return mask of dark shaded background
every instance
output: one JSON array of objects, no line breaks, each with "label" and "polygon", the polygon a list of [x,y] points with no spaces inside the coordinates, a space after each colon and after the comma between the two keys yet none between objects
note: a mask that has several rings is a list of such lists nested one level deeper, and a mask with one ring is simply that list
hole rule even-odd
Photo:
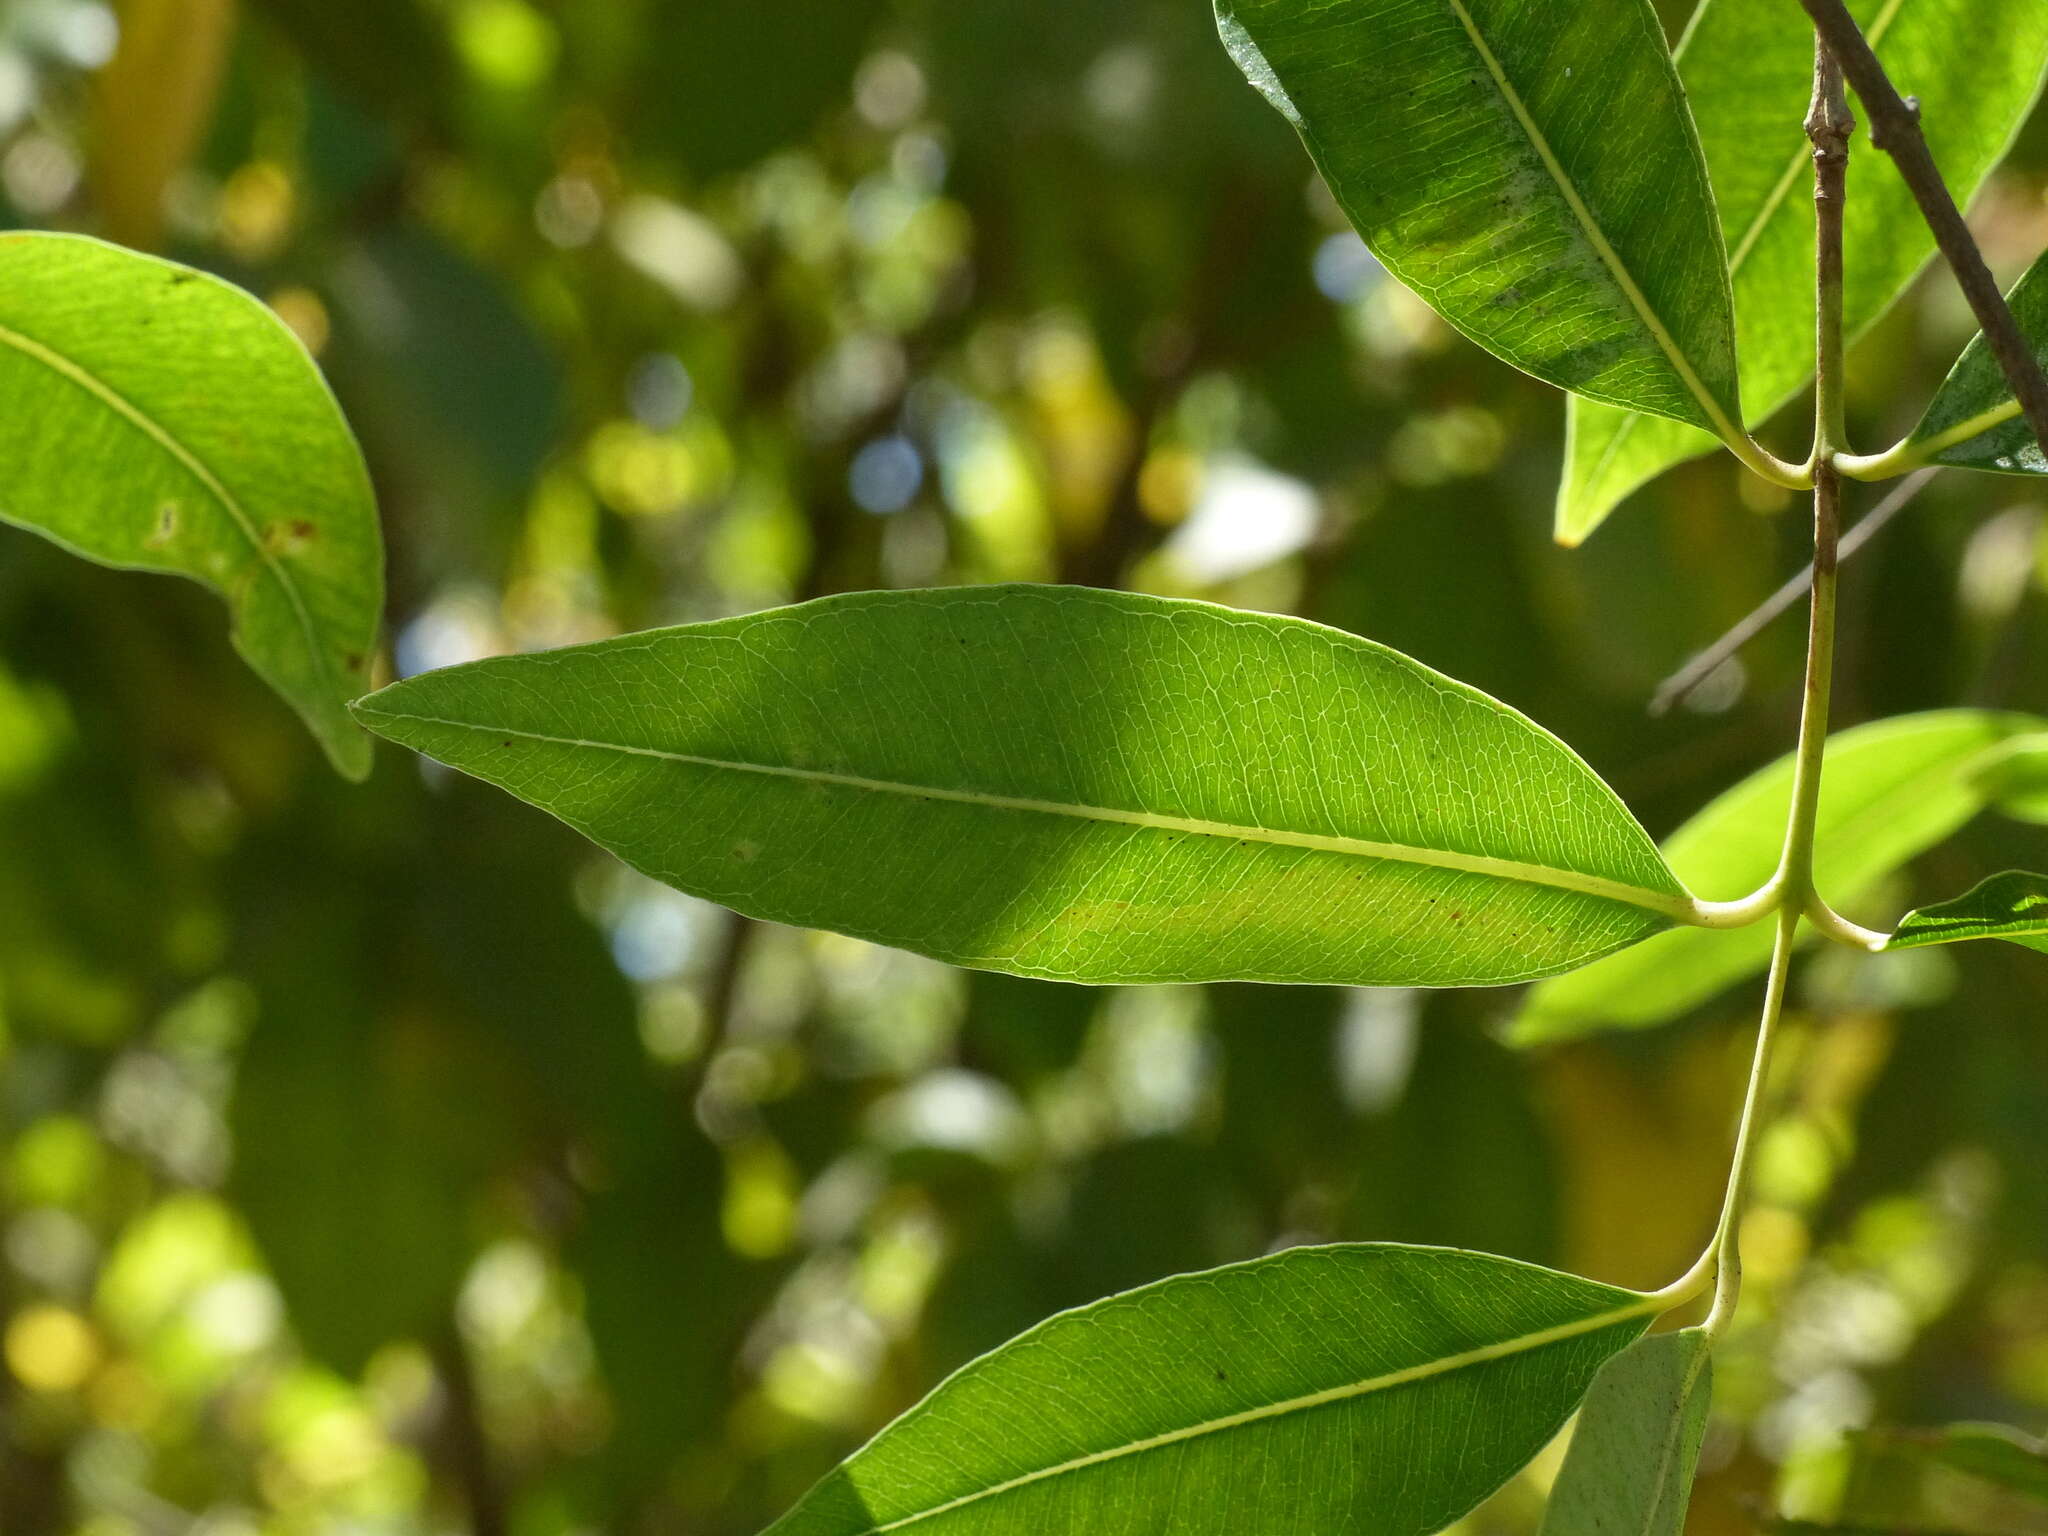
[{"label": "dark shaded background", "polygon": [[[1292,1242],[1366,1237],[1469,1245],[1653,1285],[1689,1263],[1712,1219],[1755,997],[1745,989],[1672,1028],[1515,1058],[1492,1035],[1512,998],[1220,987],[1103,992],[965,973],[834,937],[750,925],[634,878],[535,812],[386,750],[368,788],[348,788],[230,652],[219,607],[194,588],[91,569],[29,535],[0,528],[0,1522],[7,1534],[751,1532],[949,1369],[1063,1305]],[[1236,77],[1198,0],[129,0],[0,2],[0,224],[95,231],[214,269],[269,299],[318,353],[365,445],[385,510],[395,664],[401,671],[858,588],[1026,578],[1121,584],[1307,614],[1392,644],[1520,706],[1580,748],[1660,833],[1792,740],[1800,625],[1784,623],[1672,719],[1645,715],[1651,689],[1804,559],[1798,509],[1722,458],[1668,476],[1574,555],[1548,543],[1562,400],[1444,331],[1345,231],[1284,126]],[[1752,1297],[1728,1351],[1695,1532],[1747,1531],[1766,1505],[1825,1519],[1844,1507],[1856,1427],[2048,1413],[2048,967],[1998,944],[1899,965],[1828,958],[1805,966],[1750,1236]],[[1841,724],[1963,701],[2048,710],[2041,498],[2026,482],[1950,475],[1848,575]],[[1875,449],[1909,426],[1970,328],[1952,288],[1930,280],[1856,352],[1855,435]],[[2048,244],[2048,122],[2036,122],[1976,217],[2005,276]],[[1845,1506],[1967,1531],[2041,1528],[1979,1489],[1890,1485],[1866,1469]],[[1899,885],[1898,907],[2044,852],[2041,832],[1987,821]],[[1528,1532],[1553,1460],[1506,1491],[1469,1529]]]}]

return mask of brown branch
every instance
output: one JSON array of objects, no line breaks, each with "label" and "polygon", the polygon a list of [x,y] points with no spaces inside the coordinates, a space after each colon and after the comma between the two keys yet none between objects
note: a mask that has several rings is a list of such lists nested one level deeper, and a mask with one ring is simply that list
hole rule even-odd
[{"label": "brown branch", "polygon": [[445,1407],[438,1446],[447,1471],[467,1506],[470,1536],[507,1536],[511,1526],[506,1493],[499,1483],[468,1349],[454,1317],[444,1320],[431,1350],[443,1386]]},{"label": "brown branch", "polygon": [[2022,335],[1929,150],[1920,125],[1918,103],[1900,96],[1843,0],[1799,0],[1838,61],[1869,116],[1872,143],[1890,155],[1915,198],[2035,436],[2048,452],[2048,379]]}]

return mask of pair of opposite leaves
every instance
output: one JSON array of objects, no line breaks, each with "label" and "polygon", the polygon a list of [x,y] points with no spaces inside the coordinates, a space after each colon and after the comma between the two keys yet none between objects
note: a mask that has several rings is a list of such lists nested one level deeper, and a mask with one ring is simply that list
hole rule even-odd
[{"label": "pair of opposite leaves", "polygon": [[[1702,0],[1673,58],[1644,0],[1535,5],[1519,0],[1374,0],[1337,6],[1294,0],[1216,0],[1220,26],[1239,67],[1295,125],[1335,196],[1378,259],[1463,333],[1522,370],[1572,391],[1557,534],[1576,544],[1650,477],[1759,425],[1801,392],[1813,376],[1814,234],[1804,116],[1812,81],[1812,34],[1793,0]],[[2048,12],[2030,0],[1853,0],[1850,6],[1891,74],[1918,97],[1931,149],[1959,201],[1966,203],[2001,157],[2038,94],[2048,53]],[[1846,214],[1845,322],[1852,336],[1880,318],[1936,249],[1908,189],[1883,155],[1857,156]],[[1988,356],[1949,384],[1914,436],[1934,461],[2027,472],[2045,468],[2024,433],[1985,434],[2016,416]],[[2041,316],[2021,319],[2036,344],[2048,340]]]}]

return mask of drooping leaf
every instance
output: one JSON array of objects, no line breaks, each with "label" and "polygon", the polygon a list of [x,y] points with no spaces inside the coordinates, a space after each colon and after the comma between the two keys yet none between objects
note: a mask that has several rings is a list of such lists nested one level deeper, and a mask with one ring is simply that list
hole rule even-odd
[{"label": "drooping leaf", "polygon": [[[1676,55],[1709,168],[1732,274],[1742,397],[1751,427],[1773,415],[1810,382],[1813,371],[1814,298],[1810,147],[1802,126],[1812,86],[1812,31],[1799,11],[1772,0],[1704,0]],[[1852,0],[1850,5],[1899,88],[1918,97],[1931,150],[1960,202],[1967,203],[2002,156],[2039,92],[2048,55],[2048,12],[2031,0]],[[1565,544],[1583,541],[1631,492],[1665,470],[1716,446],[1708,435],[1672,422],[1574,399],[1570,404],[1567,465],[1557,508],[1557,535]],[[1934,253],[1934,242],[1896,168],[1859,129],[1852,151],[1852,193],[1845,211],[1844,323],[1853,336],[1880,319]]]},{"label": "drooping leaf", "polygon": [[872,1536],[880,1531],[1005,1536],[1062,1528],[1118,1536],[1169,1528],[1192,1536],[1282,1529],[1367,1536],[1423,1536],[1455,1521],[1519,1470],[1563,1423],[1602,1362],[1637,1338],[1663,1302],[1513,1261],[1455,1250],[1360,1245],[1301,1249],[1202,1274],[1177,1277],[1055,1317],[963,1369],[842,1465],[770,1529],[774,1536]]},{"label": "drooping leaf", "polygon": [[1958,899],[1913,911],[1902,921],[1887,948],[1904,949],[1990,938],[2002,939],[2048,953],[2048,877],[2019,871],[2011,871],[1989,878]]},{"label": "drooping leaf", "polygon": [[[1817,840],[1816,879],[1823,893],[1838,905],[1852,904],[1886,876],[1960,827],[1989,803],[1981,772],[2014,736],[2040,727],[2027,717],[1957,709],[1902,717],[1842,732],[1829,742]],[[1533,990],[1511,1033],[1520,1045],[1569,1038],[1607,1027],[1646,1027],[1670,1019],[1765,968],[1772,943],[1769,923],[1736,930],[1689,929],[1668,934]],[[1721,796],[1666,841],[1664,856],[1691,888],[1714,899],[1736,899],[1761,887],[1777,867],[1791,795],[1792,761],[1779,760]]]},{"label": "drooping leaf", "polygon": [[1947,1426],[1924,1437],[1914,1437],[1916,1443],[1930,1451],[1933,1459],[1949,1467],[1996,1484],[2039,1503],[2048,1504],[2048,1445],[2007,1426],[1984,1423],[1964,1423]]},{"label": "drooping leaf", "polygon": [[2015,820],[2048,826],[2048,736],[2031,736],[2013,740],[2002,753],[1987,763],[1978,778],[1997,810]]},{"label": "drooping leaf", "polygon": [[1586,396],[1722,432],[1740,419],[1729,286],[1699,144],[1660,29],[1647,0],[1590,0],[1565,7],[1546,0],[1348,0],[1216,0],[1223,39],[1246,76],[1296,127],[1337,200],[1381,262],[1463,332],[1516,367]]},{"label": "drooping leaf", "polygon": [[837,930],[970,966],[1096,983],[1227,979],[1421,985],[1494,984],[1562,971],[1664,928],[1692,905],[1625,807],[1568,749],[1517,713],[1386,648],[1303,621],[1091,589],[1024,587],[864,594],[533,656],[500,658],[411,679],[360,704],[368,727],[545,808],[650,876],[760,918]]},{"label": "drooping leaf", "polygon": [[1711,1399],[1711,1343],[1700,1329],[1690,1329],[1640,1340],[1604,1365],[1591,1386],[1546,1512],[1541,1536],[1681,1536]]},{"label": "drooping leaf", "polygon": [[253,668],[298,710],[339,770],[356,778],[368,771],[372,747],[349,720],[346,703],[366,689],[382,603],[382,542],[367,471],[337,405],[303,348],[270,311],[239,290],[200,272],[75,236],[16,234],[0,240],[0,516],[105,565],[186,575],[222,594],[234,614],[234,643]]},{"label": "drooping leaf", "polygon": [[[2048,464],[1981,333],[1971,340],[1907,442],[1930,462],[2007,474],[2048,475]],[[2036,262],[2011,290],[2008,299],[2016,323],[2039,361],[2048,358],[2048,257]]]}]

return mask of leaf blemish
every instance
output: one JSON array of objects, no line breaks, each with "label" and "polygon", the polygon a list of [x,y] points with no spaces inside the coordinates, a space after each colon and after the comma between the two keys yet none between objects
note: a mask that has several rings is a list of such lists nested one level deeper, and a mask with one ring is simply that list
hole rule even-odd
[{"label": "leaf blemish", "polygon": [[179,525],[181,510],[180,504],[175,500],[165,500],[156,508],[154,529],[145,542],[150,548],[161,548],[169,544],[176,535]]}]

